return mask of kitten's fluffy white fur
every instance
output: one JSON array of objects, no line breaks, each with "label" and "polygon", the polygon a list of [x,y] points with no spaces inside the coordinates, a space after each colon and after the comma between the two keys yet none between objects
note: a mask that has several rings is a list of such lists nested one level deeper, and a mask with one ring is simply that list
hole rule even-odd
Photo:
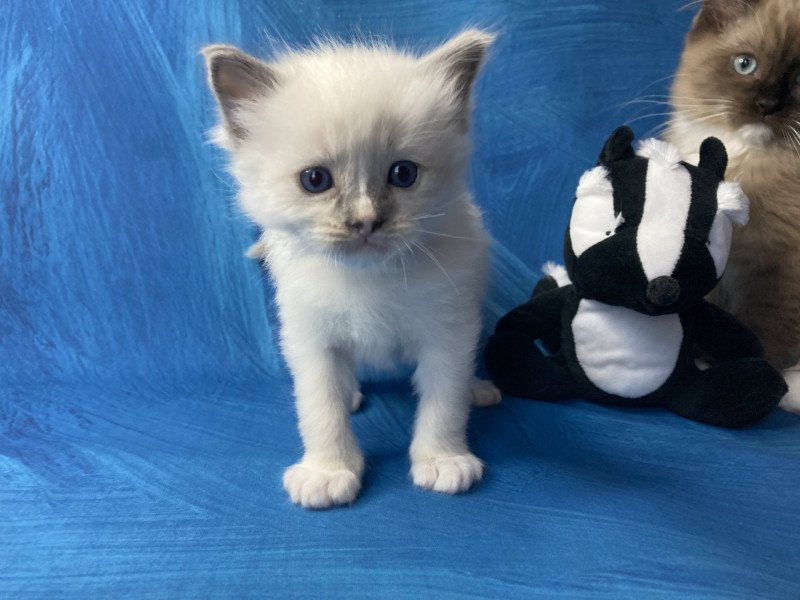
[{"label": "kitten's fluffy white fur", "polygon": [[[466,431],[471,396],[477,405],[499,402],[499,392],[493,385],[472,378],[480,325],[480,305],[485,285],[489,240],[465,182],[470,145],[467,135],[471,83],[493,38],[485,32],[470,29],[420,59],[384,46],[323,43],[310,50],[290,52],[269,65],[226,45],[205,48],[211,86],[220,104],[221,122],[215,140],[230,152],[230,169],[240,185],[239,203],[264,234],[250,253],[263,258],[273,278],[282,326],[282,348],[293,376],[304,457],[284,473],[284,486],[293,502],[312,509],[353,502],[359,491],[365,461],[349,425],[349,413],[362,402],[355,371],[360,363],[390,369],[402,360],[416,365],[413,382],[420,398],[410,451],[414,484],[445,493],[463,492],[482,477],[483,465],[468,449]],[[332,189],[313,195],[301,187],[299,173],[311,167],[326,167],[334,177]],[[390,164],[407,159],[419,165],[418,180],[409,188],[399,188],[386,182]]]}]

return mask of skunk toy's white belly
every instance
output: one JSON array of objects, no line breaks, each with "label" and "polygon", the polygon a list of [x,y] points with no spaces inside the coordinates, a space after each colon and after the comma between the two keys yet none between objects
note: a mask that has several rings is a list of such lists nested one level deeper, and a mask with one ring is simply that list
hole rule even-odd
[{"label": "skunk toy's white belly", "polygon": [[598,388],[607,393],[626,398],[638,398],[654,392],[665,383],[675,369],[682,344],[683,330],[679,315],[648,316],[626,308],[608,305],[592,300],[581,300],[572,323],[576,357],[588,379]]}]

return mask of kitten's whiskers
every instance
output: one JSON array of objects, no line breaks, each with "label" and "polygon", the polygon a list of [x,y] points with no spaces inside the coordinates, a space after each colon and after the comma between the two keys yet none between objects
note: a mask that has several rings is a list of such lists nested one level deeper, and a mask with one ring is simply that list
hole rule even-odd
[{"label": "kitten's whiskers", "polygon": [[[798,158],[800,158],[800,131],[795,127],[790,126],[783,132],[784,136],[791,145],[791,149],[797,154]],[[795,121],[799,125],[800,127],[800,122]]]},{"label": "kitten's whiskers", "polygon": [[720,106],[711,104],[707,106],[702,106],[676,107],[676,109],[668,112],[652,113],[637,116],[627,121],[628,125],[644,119],[659,117],[669,117],[668,122],[672,120],[676,113],[684,114],[694,121],[703,121],[727,116],[730,111],[730,107],[726,105]]},{"label": "kitten's whiskers", "polygon": [[402,248],[398,244],[394,244],[395,249],[396,248],[398,256],[400,260],[403,273],[404,283],[404,289],[408,289],[407,280],[407,275],[405,263],[403,256]]},{"label": "kitten's whiskers", "polygon": [[217,170],[212,169],[211,172],[227,189],[227,190],[232,192],[236,192],[236,188],[232,182],[224,180],[216,171]]},{"label": "kitten's whiskers", "polygon": [[407,219],[407,220],[412,221],[424,220],[439,217],[444,216],[447,214],[443,212],[441,213],[430,214],[426,214],[416,217]]},{"label": "kitten's whiskers", "polygon": [[437,232],[421,229],[416,229],[415,232],[431,235],[444,237],[454,239],[469,241],[478,241],[474,238],[471,238],[449,234]]},{"label": "kitten's whiskers", "polygon": [[420,249],[439,269],[446,278],[455,292],[458,293],[458,290],[454,282],[444,267],[441,263],[435,256],[425,245],[418,241],[411,241],[412,245]]}]

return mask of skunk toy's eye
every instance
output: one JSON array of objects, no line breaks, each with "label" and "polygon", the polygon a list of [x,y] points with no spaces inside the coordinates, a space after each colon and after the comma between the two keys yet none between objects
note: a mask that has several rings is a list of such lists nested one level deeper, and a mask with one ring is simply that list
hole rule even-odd
[{"label": "skunk toy's eye", "polygon": [[602,165],[584,173],[579,183],[569,225],[569,236],[573,251],[576,257],[580,257],[584,252],[593,246],[609,238],[616,230],[620,222],[620,216],[615,214],[614,208],[613,191],[607,170]]},{"label": "skunk toy's eye", "polygon": [[329,190],[333,185],[333,179],[330,172],[326,169],[322,167],[313,167],[300,172],[300,182],[304,189],[311,193],[317,194]]}]

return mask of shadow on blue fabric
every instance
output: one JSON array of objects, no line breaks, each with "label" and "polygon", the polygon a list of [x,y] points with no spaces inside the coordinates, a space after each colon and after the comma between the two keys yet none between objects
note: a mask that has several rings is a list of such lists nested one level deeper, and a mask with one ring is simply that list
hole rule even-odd
[{"label": "shadow on blue fabric", "polygon": [[373,384],[354,426],[369,458],[364,493],[354,508],[309,513],[292,506],[280,486],[280,473],[300,455],[289,380],[275,346],[277,328],[267,278],[243,254],[254,234],[238,211],[222,155],[205,141],[214,116],[198,51],[205,42],[228,42],[265,56],[276,39],[299,45],[318,35],[389,35],[401,45],[429,48],[469,24],[493,27],[501,34],[477,89],[473,186],[497,243],[486,327],[527,295],[541,262],[560,257],[563,230],[579,173],[594,163],[598,146],[618,123],[631,122],[640,137],[664,120],[650,104],[625,104],[637,96],[666,93],[692,13],[679,10],[686,0],[541,0],[534,2],[461,0],[378,2],[363,0],[238,0],[173,3],[151,1],[6,0],[0,13],[0,257],[0,597],[548,598],[800,597],[797,563],[800,539],[800,420],[777,412],[750,430],[728,431],[689,423],[667,412],[611,409],[578,401],[552,404],[509,398],[499,407],[474,411],[470,431],[473,448],[489,465],[487,478],[466,496],[444,497],[413,488],[406,453],[414,405],[406,383]]}]

